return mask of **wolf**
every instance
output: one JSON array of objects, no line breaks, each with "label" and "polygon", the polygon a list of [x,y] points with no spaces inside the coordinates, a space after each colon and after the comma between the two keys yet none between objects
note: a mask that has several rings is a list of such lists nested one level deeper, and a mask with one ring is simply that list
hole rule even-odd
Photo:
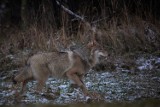
[{"label": "wolf", "polygon": [[99,59],[103,56],[105,60],[107,57],[107,52],[100,47],[96,42],[97,41],[91,41],[85,46],[80,49],[70,50],[65,51],[61,52],[54,52],[42,53],[36,54],[32,56],[28,59],[27,64],[24,69],[25,70],[21,71],[18,75],[13,78],[13,84],[22,83],[21,93],[23,93],[26,87],[26,85],[29,81],[34,80],[38,81],[37,82],[37,86],[36,89],[37,91],[41,91],[46,82],[50,75],[51,76],[59,78],[63,78],[67,77],[68,79],[72,81],[79,87],[80,87],[85,96],[87,96],[90,94],[83,81],[83,78],[86,73],[93,67],[97,64],[99,63]]}]

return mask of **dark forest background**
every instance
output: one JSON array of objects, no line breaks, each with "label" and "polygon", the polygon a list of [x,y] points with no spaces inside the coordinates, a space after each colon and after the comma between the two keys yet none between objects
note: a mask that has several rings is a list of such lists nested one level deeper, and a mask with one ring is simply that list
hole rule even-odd
[{"label": "dark forest background", "polygon": [[[148,19],[146,15],[151,15],[157,19],[159,19],[160,13],[159,9],[160,1],[158,0],[75,0],[59,0],[61,4],[65,5],[66,6],[71,10],[76,13],[80,13],[78,14],[83,15],[89,20],[96,20],[96,18],[98,18],[103,17],[102,13],[107,15],[109,17],[115,15],[117,16],[123,14],[125,8],[131,14],[141,15],[144,19]],[[33,20],[38,20],[38,21],[45,17],[45,18],[51,22],[58,24],[60,23],[61,13],[62,9],[56,4],[56,0],[1,0],[0,3],[0,22],[1,26],[7,23],[9,23],[15,25],[20,24],[22,21],[24,16],[25,16],[27,23],[32,23]],[[71,16],[70,15],[71,19],[75,17]],[[42,14],[46,15],[42,17]]]},{"label": "dark forest background", "polygon": [[[60,4],[64,6],[70,10],[84,18],[92,25],[97,27],[101,33],[100,42],[107,50],[114,53],[118,53],[138,51],[143,51],[152,52],[159,49],[159,27],[160,13],[159,9],[160,1],[158,0],[58,0]],[[74,16],[69,14],[62,9],[61,6],[57,5],[56,0],[1,0],[0,3],[0,41],[1,51],[6,53],[10,50],[24,49],[29,48],[40,50],[46,50],[51,51],[55,49],[54,44],[55,39],[59,34],[60,41],[64,46],[69,45],[73,41],[79,41],[79,39],[82,44],[85,41],[87,33],[88,32],[79,19]]]}]

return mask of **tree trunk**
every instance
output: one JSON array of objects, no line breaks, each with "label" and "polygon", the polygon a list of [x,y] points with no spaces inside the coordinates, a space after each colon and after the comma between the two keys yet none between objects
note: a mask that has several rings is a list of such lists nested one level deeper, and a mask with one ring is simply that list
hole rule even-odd
[{"label": "tree trunk", "polygon": [[27,0],[22,0],[21,3],[21,19],[22,23],[21,21],[21,26],[23,30],[26,29],[27,25]]}]

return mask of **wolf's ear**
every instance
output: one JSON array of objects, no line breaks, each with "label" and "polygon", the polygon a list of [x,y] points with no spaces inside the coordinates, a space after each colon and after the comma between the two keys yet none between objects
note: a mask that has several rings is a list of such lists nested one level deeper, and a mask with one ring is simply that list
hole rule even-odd
[{"label": "wolf's ear", "polygon": [[95,47],[99,47],[99,45],[97,41],[95,40],[90,41],[87,45],[87,46],[90,50],[91,49]]}]

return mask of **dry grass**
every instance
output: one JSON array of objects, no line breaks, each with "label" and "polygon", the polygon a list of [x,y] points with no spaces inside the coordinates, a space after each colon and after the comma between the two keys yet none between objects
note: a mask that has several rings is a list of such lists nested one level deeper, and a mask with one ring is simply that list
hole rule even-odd
[{"label": "dry grass", "polygon": [[[146,22],[139,18],[135,17],[132,23],[128,24],[121,22],[122,24],[118,26],[112,25],[114,26],[109,26],[109,24],[108,23],[100,24],[98,28],[96,30],[97,39],[100,44],[106,49],[110,52],[119,53],[131,52],[138,51],[151,51],[158,50],[160,46],[159,34],[158,27],[152,24]],[[78,25],[81,26],[78,30],[72,34],[73,31],[68,31],[67,32],[68,28],[67,26],[63,26],[58,30],[52,31],[54,30],[50,29],[46,31],[41,28],[37,26],[33,25],[29,27],[29,28],[22,31],[20,30],[15,28],[14,33],[11,29],[12,32],[6,32],[6,35],[8,35],[8,38],[2,42],[1,49],[2,53],[8,53],[12,51],[17,52],[15,51],[26,49],[32,49],[38,51],[56,51],[56,47],[57,43],[60,43],[63,47],[67,48],[71,43],[72,41],[83,44],[87,42],[92,37],[93,33],[91,29],[87,28],[85,27],[87,26]]]},{"label": "dry grass", "polygon": [[[133,52],[137,51],[150,52],[154,51],[159,50],[160,44],[160,34],[158,30],[160,27],[158,24],[160,22],[154,19],[151,15],[147,14],[145,19],[148,21],[144,21],[143,17],[141,17],[138,13],[134,15],[133,14],[131,15],[127,9],[127,5],[126,7],[124,6],[123,10],[118,14],[113,15],[109,20],[105,19],[94,24],[97,26],[96,33],[98,42],[110,53],[121,54],[128,52]],[[89,26],[81,22],[77,22],[74,26],[69,19],[68,15],[64,12],[62,12],[61,15],[61,27],[57,28],[57,26],[53,26],[47,19],[46,14],[42,13],[42,21],[40,22],[36,21],[36,17],[33,22],[32,20],[33,23],[29,25],[26,29],[20,30],[21,29],[15,27],[13,28],[8,28],[6,32],[5,30],[5,35],[7,35],[7,38],[0,42],[1,43],[0,47],[2,53],[7,54],[13,52],[15,53],[20,50],[30,49],[36,51],[34,52],[41,51],[56,51],[57,49],[57,43],[61,43],[62,47],[66,48],[73,42],[83,44],[87,43],[87,41],[91,39],[92,35],[94,34]],[[101,17],[103,18],[108,17],[108,13],[107,15],[108,10],[105,6],[105,2],[103,3],[104,2],[100,3],[102,12],[101,13]],[[116,10],[114,11],[118,10],[118,3],[115,1],[111,3],[113,8]],[[85,11],[81,13],[87,13],[87,6],[83,11]],[[48,15],[50,16],[54,15],[53,14],[53,13]],[[91,16],[88,18],[92,20]],[[49,21],[51,19],[49,16]]]}]

